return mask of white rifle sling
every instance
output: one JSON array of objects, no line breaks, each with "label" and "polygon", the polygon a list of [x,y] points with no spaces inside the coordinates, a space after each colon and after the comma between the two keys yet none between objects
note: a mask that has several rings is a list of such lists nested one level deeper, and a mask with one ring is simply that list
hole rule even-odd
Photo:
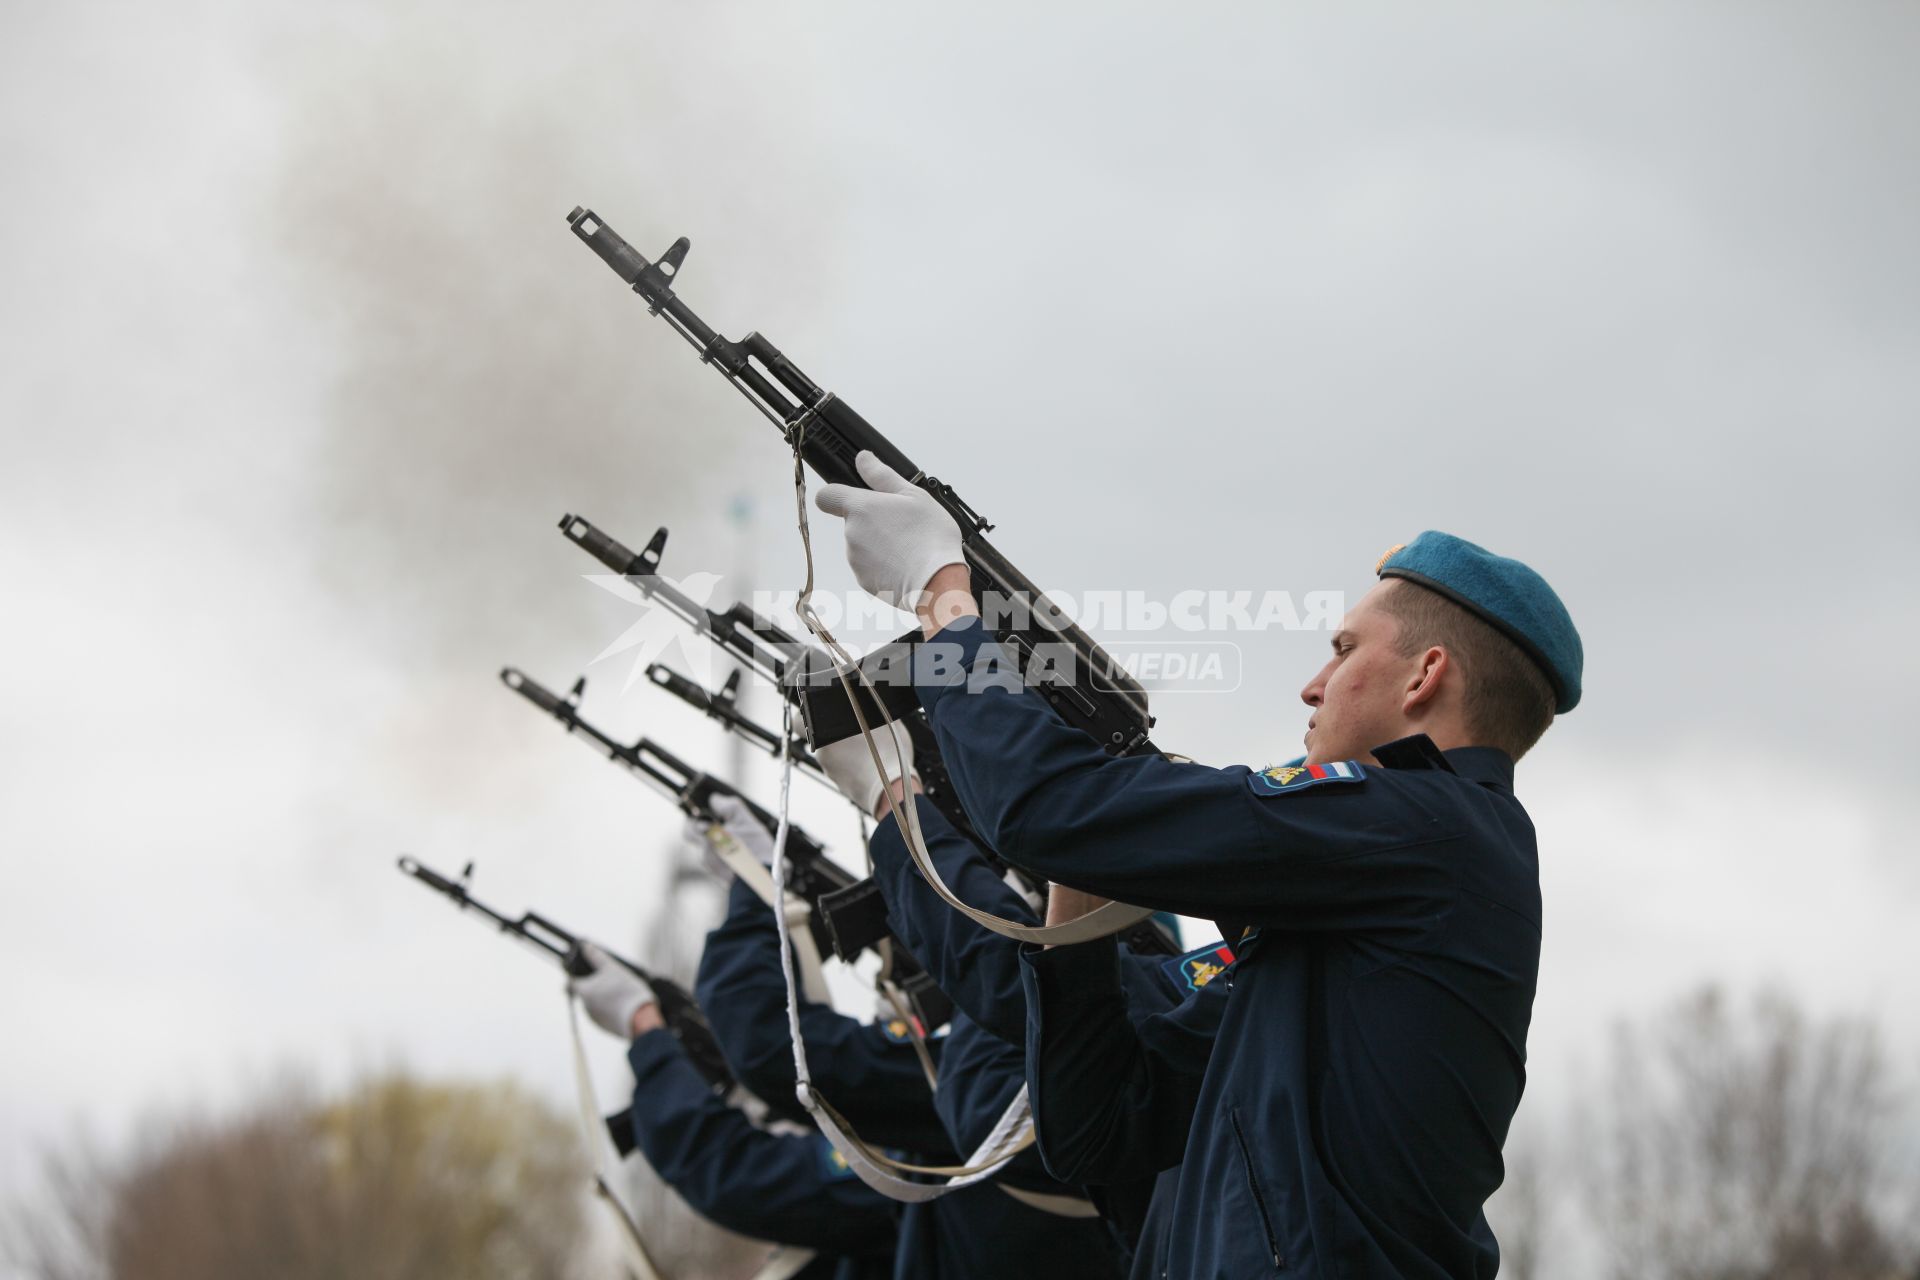
[{"label": "white rifle sling", "polygon": [[[616,1235],[635,1280],[663,1280],[648,1255],[631,1211],[619,1200],[603,1172],[595,1172],[595,1191],[617,1221]],[[582,1119],[597,1169],[605,1168],[607,1148],[604,1126],[599,1122],[597,1102],[579,1025],[577,1008],[569,1001],[574,1046],[575,1075]],[[750,1280],[788,1280],[809,1265],[816,1255],[814,1251],[781,1244],[774,1251]]]},{"label": "white rifle sling", "polygon": [[[769,870],[726,832],[724,826],[716,824],[709,831],[716,838],[711,842],[719,857],[770,909],[784,895],[789,932],[799,957],[802,991],[811,1003],[831,1004],[831,994],[825,979],[823,961],[809,925],[812,907],[795,894],[778,895]],[[896,985],[891,981],[892,941],[884,938],[877,946],[882,962],[879,988],[902,1021],[911,1029],[911,1042],[931,1088],[935,1082],[935,1070],[918,1020],[912,1015]]]},{"label": "white rifle sling", "polygon": [[[893,808],[909,854],[918,872],[946,904],[993,932],[1026,943],[1045,946],[1076,944],[1118,933],[1154,915],[1153,909],[1110,901],[1083,916],[1055,925],[1032,926],[973,907],[951,891],[927,853],[919,826],[916,807],[905,800]],[[815,576],[805,495],[805,480],[798,433],[794,438],[795,487],[798,522],[804,549],[806,580],[794,607],[797,615],[838,664],[837,674],[877,771],[884,780],[887,776],[874,742],[874,733],[853,685],[853,676],[880,703],[873,681],[822,623],[810,603]],[[905,730],[897,727],[889,735],[901,778],[906,776],[904,752],[895,734]]]},{"label": "white rifle sling", "polygon": [[[992,1177],[1036,1140],[1024,1085],[988,1136],[963,1166],[916,1166],[892,1160],[860,1139],[812,1086],[799,1020],[791,953],[786,946],[784,915],[775,913],[783,932],[781,958],[787,988],[789,1026],[795,1058],[797,1098],[863,1182],[885,1196],[907,1202],[923,1202]],[[913,806],[904,802],[894,808],[909,815],[902,829],[917,868],[943,900],[997,934],[1042,944],[1084,941],[1117,932],[1151,915],[1152,911],[1111,902],[1077,920],[1049,928],[1035,928],[972,908],[949,891],[924,851]],[[872,684],[818,618],[809,601],[816,581],[807,515],[804,472],[798,432],[794,437],[794,491],[807,575],[796,604],[796,613],[842,666],[839,675],[877,770],[885,777],[864,712],[854,694],[845,669],[852,666],[870,690]],[[785,884],[786,842],[792,770],[792,702],[783,705],[781,795],[772,869],[774,883]],[[943,1175],[947,1181],[933,1184],[908,1180],[898,1174]],[[893,743],[902,778],[906,775],[903,750],[896,737]]]},{"label": "white rifle sling", "polygon": [[[863,1183],[891,1199],[908,1203],[926,1202],[995,1177],[1020,1153],[1033,1144],[1034,1134],[1024,1089],[1003,1114],[985,1140],[958,1166],[912,1164],[894,1160],[862,1140],[826,1100],[813,1091],[810,1082],[801,1086],[800,1098],[823,1132]],[[902,1174],[944,1179],[939,1181],[917,1181]]]},{"label": "white rifle sling", "polygon": [[778,916],[784,909],[800,960],[803,991],[810,1002],[822,1004],[830,1003],[830,992],[825,979],[822,960],[810,927],[811,907],[796,895],[778,893],[768,868],[726,832],[724,827],[716,823],[709,831],[711,845],[724,863]]},{"label": "white rifle sling", "polygon": [[1090,1201],[1081,1197],[1066,1194],[1037,1192],[1001,1183],[998,1188],[1011,1197],[1033,1208],[1058,1216],[1075,1219],[1086,1219],[1098,1217],[1100,1212]]},{"label": "white rifle sling", "polygon": [[[1153,909],[1109,901],[1082,916],[1054,925],[1030,926],[974,907],[961,899],[947,886],[926,850],[915,805],[905,801],[892,807],[909,855],[919,873],[944,902],[993,933],[1026,943],[1044,946],[1077,944],[1119,933],[1154,915]],[[872,734],[863,727],[870,751],[873,751]]]},{"label": "white rifle sling", "polygon": [[[860,1180],[880,1194],[902,1202],[923,1202],[990,1178],[1033,1142],[1034,1136],[1024,1085],[986,1139],[961,1166],[925,1166],[896,1161],[865,1142],[813,1086],[798,1012],[799,1008],[794,959],[786,914],[776,911],[782,973],[786,989],[788,1022],[794,1057],[797,1099]],[[778,828],[775,834],[771,878],[776,885],[784,885],[788,868],[786,850],[793,759],[783,745]],[[791,741],[791,703],[787,706],[782,744]],[[912,1180],[913,1175],[940,1177],[946,1180],[933,1183]]]},{"label": "white rifle sling", "polygon": [[[1045,946],[1076,944],[1119,933],[1154,915],[1154,910],[1109,900],[1089,913],[1055,925],[1030,926],[975,907],[958,897],[947,885],[926,850],[915,805],[903,802],[892,807],[910,858],[919,874],[945,903],[993,933],[1026,943]],[[847,674],[850,669],[868,691],[874,692],[870,677],[859,668],[825,629],[807,621],[841,665],[837,674],[847,694],[877,772],[886,777],[870,726]],[[905,729],[890,721],[883,724],[902,776],[906,774],[903,748],[895,735],[904,735]],[[802,597],[803,617],[811,619],[812,612]]]},{"label": "white rifle sling", "polygon": [[929,1050],[925,1030],[920,1019],[914,1012],[906,995],[891,978],[894,943],[884,939],[877,945],[882,957],[882,967],[876,982],[877,989],[892,1008],[896,1017],[908,1028],[911,1044],[931,1091],[937,1089],[938,1075]]},{"label": "white rifle sling", "polygon": [[749,1280],[789,1280],[813,1261],[816,1255],[815,1251],[784,1245],[777,1248]]},{"label": "white rifle sling", "polygon": [[596,1193],[616,1222],[615,1234],[625,1261],[637,1280],[663,1280],[662,1275],[649,1256],[632,1213],[614,1190],[607,1174],[617,1166],[617,1161],[610,1161],[611,1147],[600,1114],[580,1027],[577,1002],[569,995],[568,1008],[572,1035],[575,1079],[584,1137],[593,1167]]}]

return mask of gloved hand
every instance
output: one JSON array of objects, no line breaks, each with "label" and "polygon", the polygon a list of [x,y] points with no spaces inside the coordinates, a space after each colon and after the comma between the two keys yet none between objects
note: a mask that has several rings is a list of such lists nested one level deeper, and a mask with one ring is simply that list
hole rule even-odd
[{"label": "gloved hand", "polygon": [[965,562],[959,526],[933,496],[904,478],[868,450],[856,455],[855,466],[870,490],[843,484],[827,484],[816,493],[816,504],[822,512],[844,518],[848,560],[861,587],[885,602],[911,612],[930,579],[944,566]]},{"label": "gloved hand", "polygon": [[[898,721],[874,727],[873,746],[879,756],[883,773],[876,772],[865,736],[859,734],[816,749],[814,754],[831,781],[868,816],[874,816],[880,800],[889,783],[902,776],[902,763],[907,776],[913,777],[914,754],[912,741]],[[898,741],[901,758],[897,758],[893,744]]]},{"label": "gloved hand", "polygon": [[722,885],[729,886],[734,878],[734,872],[730,865],[719,857],[715,841],[712,836],[713,824],[703,818],[690,816],[683,823],[682,840],[689,849],[698,851],[700,868]]},{"label": "gloved hand", "polygon": [[604,1030],[623,1039],[632,1037],[634,1016],[643,1006],[657,1002],[657,998],[646,981],[609,956],[595,944],[587,942],[582,953],[594,967],[592,973],[571,978],[567,985],[568,991],[582,1000],[592,1021]]},{"label": "gloved hand", "polygon": [[711,806],[716,816],[721,818],[725,834],[748,851],[764,866],[771,868],[773,856],[773,837],[738,797],[721,795],[713,799]]}]

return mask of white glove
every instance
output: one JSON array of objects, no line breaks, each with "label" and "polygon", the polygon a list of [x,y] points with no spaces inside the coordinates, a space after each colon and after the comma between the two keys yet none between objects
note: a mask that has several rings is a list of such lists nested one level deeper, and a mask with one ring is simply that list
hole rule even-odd
[{"label": "white glove", "polygon": [[701,869],[724,886],[730,886],[734,873],[730,865],[719,857],[711,835],[713,824],[700,817],[688,817],[683,824],[682,839],[687,848],[698,852]]},{"label": "white glove", "polygon": [[[914,754],[911,739],[897,720],[874,728],[873,747],[878,754],[884,773],[876,773],[866,737],[860,734],[817,748],[814,753],[828,777],[845,796],[856,804],[865,815],[874,816],[879,802],[890,783],[902,776],[902,763],[907,776],[913,776]],[[897,741],[901,750],[897,759],[893,744]]]},{"label": "white glove", "polygon": [[624,1039],[631,1037],[633,1017],[643,1005],[658,1001],[648,983],[611,957],[594,943],[587,942],[582,953],[594,967],[591,973],[569,979],[567,990],[580,998],[593,1022],[605,1031]]},{"label": "white glove", "polygon": [[721,819],[725,834],[748,851],[764,866],[771,868],[773,856],[773,837],[737,796],[719,795],[712,800],[711,807],[715,815]]},{"label": "white glove", "polygon": [[814,501],[822,512],[844,518],[848,560],[861,587],[886,603],[911,612],[930,579],[944,566],[965,562],[959,526],[934,497],[898,474],[868,450],[857,454],[854,465],[870,489],[830,483],[819,490]]}]

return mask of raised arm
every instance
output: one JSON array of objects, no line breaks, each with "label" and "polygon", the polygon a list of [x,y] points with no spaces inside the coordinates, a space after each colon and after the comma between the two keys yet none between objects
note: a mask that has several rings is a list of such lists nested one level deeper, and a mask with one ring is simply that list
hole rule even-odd
[{"label": "raised arm", "polygon": [[[696,981],[696,993],[732,1070],[751,1091],[776,1105],[792,1104],[795,1080],[776,925],[769,907],[738,880],[730,887],[728,916],[707,938]],[[886,1145],[928,1155],[952,1154],[932,1101],[930,1087],[905,1029],[860,1021],[802,997],[800,1016],[810,1071],[823,1092],[864,1135]]]},{"label": "raised arm", "polygon": [[696,1212],[725,1228],[754,1238],[841,1254],[887,1257],[894,1251],[897,1233],[896,1206],[857,1180],[820,1134],[786,1135],[759,1130],[743,1114],[713,1094],[666,1030],[653,1030],[634,1038],[628,1056],[636,1079],[632,1112],[637,1145],[651,1166]]},{"label": "raised arm", "polygon": [[1061,720],[1039,693],[1023,687],[1015,667],[974,617],[951,624],[916,652],[916,684],[937,735],[950,777],[982,837],[1005,859],[1065,884],[1114,899],[1194,915],[1293,928],[1418,932],[1453,892],[1442,846],[1463,834],[1459,815],[1424,802],[1420,787],[1396,772],[1344,763],[1310,787],[1238,766],[1219,769],[1151,756],[1114,757]]},{"label": "raised arm", "polygon": [[1121,977],[1117,944],[1109,938],[1074,946],[1021,952],[1029,1013],[1026,1070],[1038,1140],[1049,1171],[1064,1181],[1104,1184],[1143,1178],[1181,1162],[1200,1087],[1226,1002],[1228,983],[1215,977],[1175,1009],[1143,1018],[1130,1017]]},{"label": "raised arm", "polygon": [[[1017,943],[956,912],[941,900],[910,861],[899,825],[889,817],[879,821],[869,843],[877,879],[888,907],[890,925],[960,1010],[981,1027],[1011,1044],[1025,1045],[1026,1005]],[[972,905],[1025,923],[1041,923],[1026,901],[988,862],[982,850],[959,831],[925,797],[915,796],[916,813],[930,855],[950,889]],[[1128,997],[1136,1017],[1163,1011],[1180,999],[1164,957],[1137,956],[1122,948],[1122,966]]]},{"label": "raised arm", "polygon": [[[950,999],[974,1022],[1007,1042],[1018,1044],[1024,1039],[1025,1007],[1017,944],[984,928],[941,901],[911,863],[898,823],[890,816],[877,823],[869,842],[877,880],[887,904],[889,924]],[[994,871],[974,844],[959,833],[924,796],[913,797],[927,850],[950,887],[967,902],[1008,918],[1035,924],[1040,922],[1024,898]]]}]

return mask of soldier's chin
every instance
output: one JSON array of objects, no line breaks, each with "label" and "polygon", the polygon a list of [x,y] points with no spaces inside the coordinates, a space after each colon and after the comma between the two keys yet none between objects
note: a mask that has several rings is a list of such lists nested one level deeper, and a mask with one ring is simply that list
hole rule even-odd
[{"label": "soldier's chin", "polygon": [[1337,749],[1337,744],[1326,744],[1308,744],[1306,753],[1301,762],[1304,765],[1324,765],[1348,759],[1352,756],[1352,752],[1344,752]]}]

